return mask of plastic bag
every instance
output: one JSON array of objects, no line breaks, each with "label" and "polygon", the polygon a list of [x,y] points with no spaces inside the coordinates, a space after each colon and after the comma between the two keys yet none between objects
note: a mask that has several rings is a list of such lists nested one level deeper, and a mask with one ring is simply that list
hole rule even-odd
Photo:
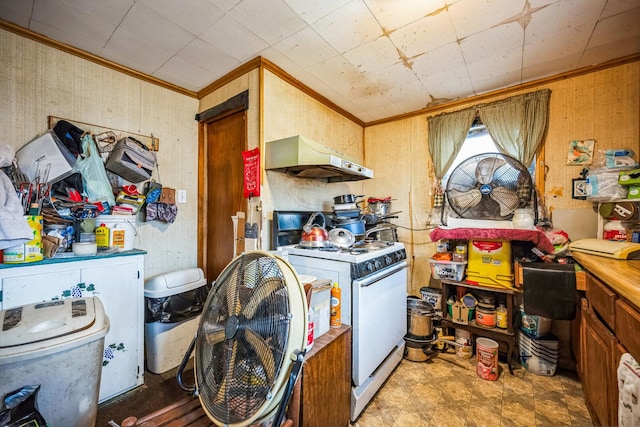
[{"label": "plastic bag", "polygon": [[613,169],[619,170],[632,169],[638,167],[638,163],[632,158],[636,155],[631,149],[614,149],[610,150],[599,150],[593,165],[598,168]]},{"label": "plastic bag", "polygon": [[623,186],[618,183],[619,172],[617,170],[601,169],[590,171],[589,172],[586,185],[587,199],[594,201],[608,201],[612,200],[625,199],[628,193],[628,188]]},{"label": "plastic bag", "polygon": [[198,288],[181,293],[169,296],[157,298],[145,298],[146,307],[145,316],[145,322],[174,323],[190,319],[201,313],[209,290],[207,286],[203,286]]},{"label": "plastic bag", "polygon": [[111,206],[115,205],[115,199],[111,185],[105,170],[103,161],[92,137],[90,133],[85,133],[82,138],[83,154],[77,158],[74,168],[74,172],[81,172],[84,191],[90,201],[105,201]]},{"label": "plastic bag", "polygon": [[9,393],[5,396],[2,409],[0,412],[0,426],[7,427],[18,427],[25,426],[42,427],[47,426],[47,423],[37,409],[37,395],[41,385],[29,385]]},{"label": "plastic bag", "polygon": [[4,144],[0,144],[0,167],[4,167],[11,166],[13,161],[15,157],[15,150],[7,144],[2,143]]}]

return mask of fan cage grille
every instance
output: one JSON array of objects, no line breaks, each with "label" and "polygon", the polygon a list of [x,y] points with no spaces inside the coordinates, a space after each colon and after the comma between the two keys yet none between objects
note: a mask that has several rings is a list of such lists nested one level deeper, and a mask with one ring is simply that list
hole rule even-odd
[{"label": "fan cage grille", "polygon": [[196,343],[196,373],[201,403],[209,414],[216,420],[225,424],[240,423],[254,416],[273,396],[272,387],[283,365],[290,331],[289,298],[283,273],[274,258],[262,255],[245,254],[237,259],[222,272],[209,295],[202,318]]},{"label": "fan cage grille", "polygon": [[448,205],[459,218],[493,220],[511,220],[515,208],[526,207],[532,205],[533,183],[531,175],[525,166],[516,159],[501,153],[485,153],[468,158],[459,164],[452,172],[446,184],[445,194]]}]

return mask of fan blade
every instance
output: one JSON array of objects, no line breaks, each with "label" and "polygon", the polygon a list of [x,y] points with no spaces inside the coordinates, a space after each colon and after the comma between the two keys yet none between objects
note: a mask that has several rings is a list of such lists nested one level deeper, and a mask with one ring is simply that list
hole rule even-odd
[{"label": "fan blade", "polygon": [[283,286],[283,280],[278,277],[268,277],[262,279],[256,287],[254,291],[242,309],[242,313],[247,319],[251,319],[255,314],[262,301],[267,297],[271,295]]},{"label": "fan blade", "polygon": [[501,187],[495,187],[490,194],[490,198],[498,203],[500,208],[500,215],[505,216],[510,214],[518,207],[519,203],[517,192]]},{"label": "fan blade", "polygon": [[236,363],[236,359],[238,344],[237,340],[234,339],[225,343],[225,353],[227,353],[228,345],[231,342],[231,355],[227,358],[225,363],[227,368],[226,372],[225,372],[217,392],[214,402],[218,404],[222,404],[225,400],[228,395],[227,384],[228,379],[234,379],[234,372]]},{"label": "fan blade", "polygon": [[479,161],[475,171],[476,179],[482,184],[488,184],[492,182],[495,171],[506,163],[506,161],[499,157],[489,157],[483,159]]},{"label": "fan blade", "polygon": [[269,346],[262,337],[250,329],[245,329],[245,334],[248,342],[254,350],[256,355],[259,357],[267,376],[268,382],[269,383],[274,380],[276,371],[275,361],[273,355]]},{"label": "fan blade", "polygon": [[236,316],[240,313],[241,305],[239,300],[238,289],[238,283],[239,279],[237,275],[237,271],[234,271],[231,277],[228,281],[228,285],[226,295],[228,311],[230,316]]},{"label": "fan blade", "polygon": [[455,189],[450,189],[447,195],[451,203],[460,208],[460,210],[464,211],[478,204],[482,198],[482,194],[478,189],[474,189],[467,191],[459,191]]}]

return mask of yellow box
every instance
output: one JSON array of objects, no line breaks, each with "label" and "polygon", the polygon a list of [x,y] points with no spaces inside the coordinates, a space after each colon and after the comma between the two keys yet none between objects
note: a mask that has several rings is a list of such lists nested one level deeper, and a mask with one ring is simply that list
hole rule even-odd
[{"label": "yellow box", "polygon": [[476,282],[481,285],[496,287],[504,287],[509,288],[513,287],[514,279],[512,261],[511,242],[504,240],[490,240],[470,239],[468,245],[468,260],[466,276],[468,282]]}]

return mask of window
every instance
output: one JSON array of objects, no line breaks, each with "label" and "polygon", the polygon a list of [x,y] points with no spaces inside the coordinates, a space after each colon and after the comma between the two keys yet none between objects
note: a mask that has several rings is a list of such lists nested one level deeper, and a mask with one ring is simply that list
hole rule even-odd
[{"label": "window", "polygon": [[[451,165],[443,177],[442,182],[443,187],[446,188],[446,183],[451,173],[460,163],[469,158],[476,155],[486,153],[495,153],[500,151],[487,130],[485,126],[478,117],[476,117],[459,152]],[[533,182],[535,182],[535,166],[536,162],[535,157],[530,166],[529,164],[528,170],[532,177]]]}]

